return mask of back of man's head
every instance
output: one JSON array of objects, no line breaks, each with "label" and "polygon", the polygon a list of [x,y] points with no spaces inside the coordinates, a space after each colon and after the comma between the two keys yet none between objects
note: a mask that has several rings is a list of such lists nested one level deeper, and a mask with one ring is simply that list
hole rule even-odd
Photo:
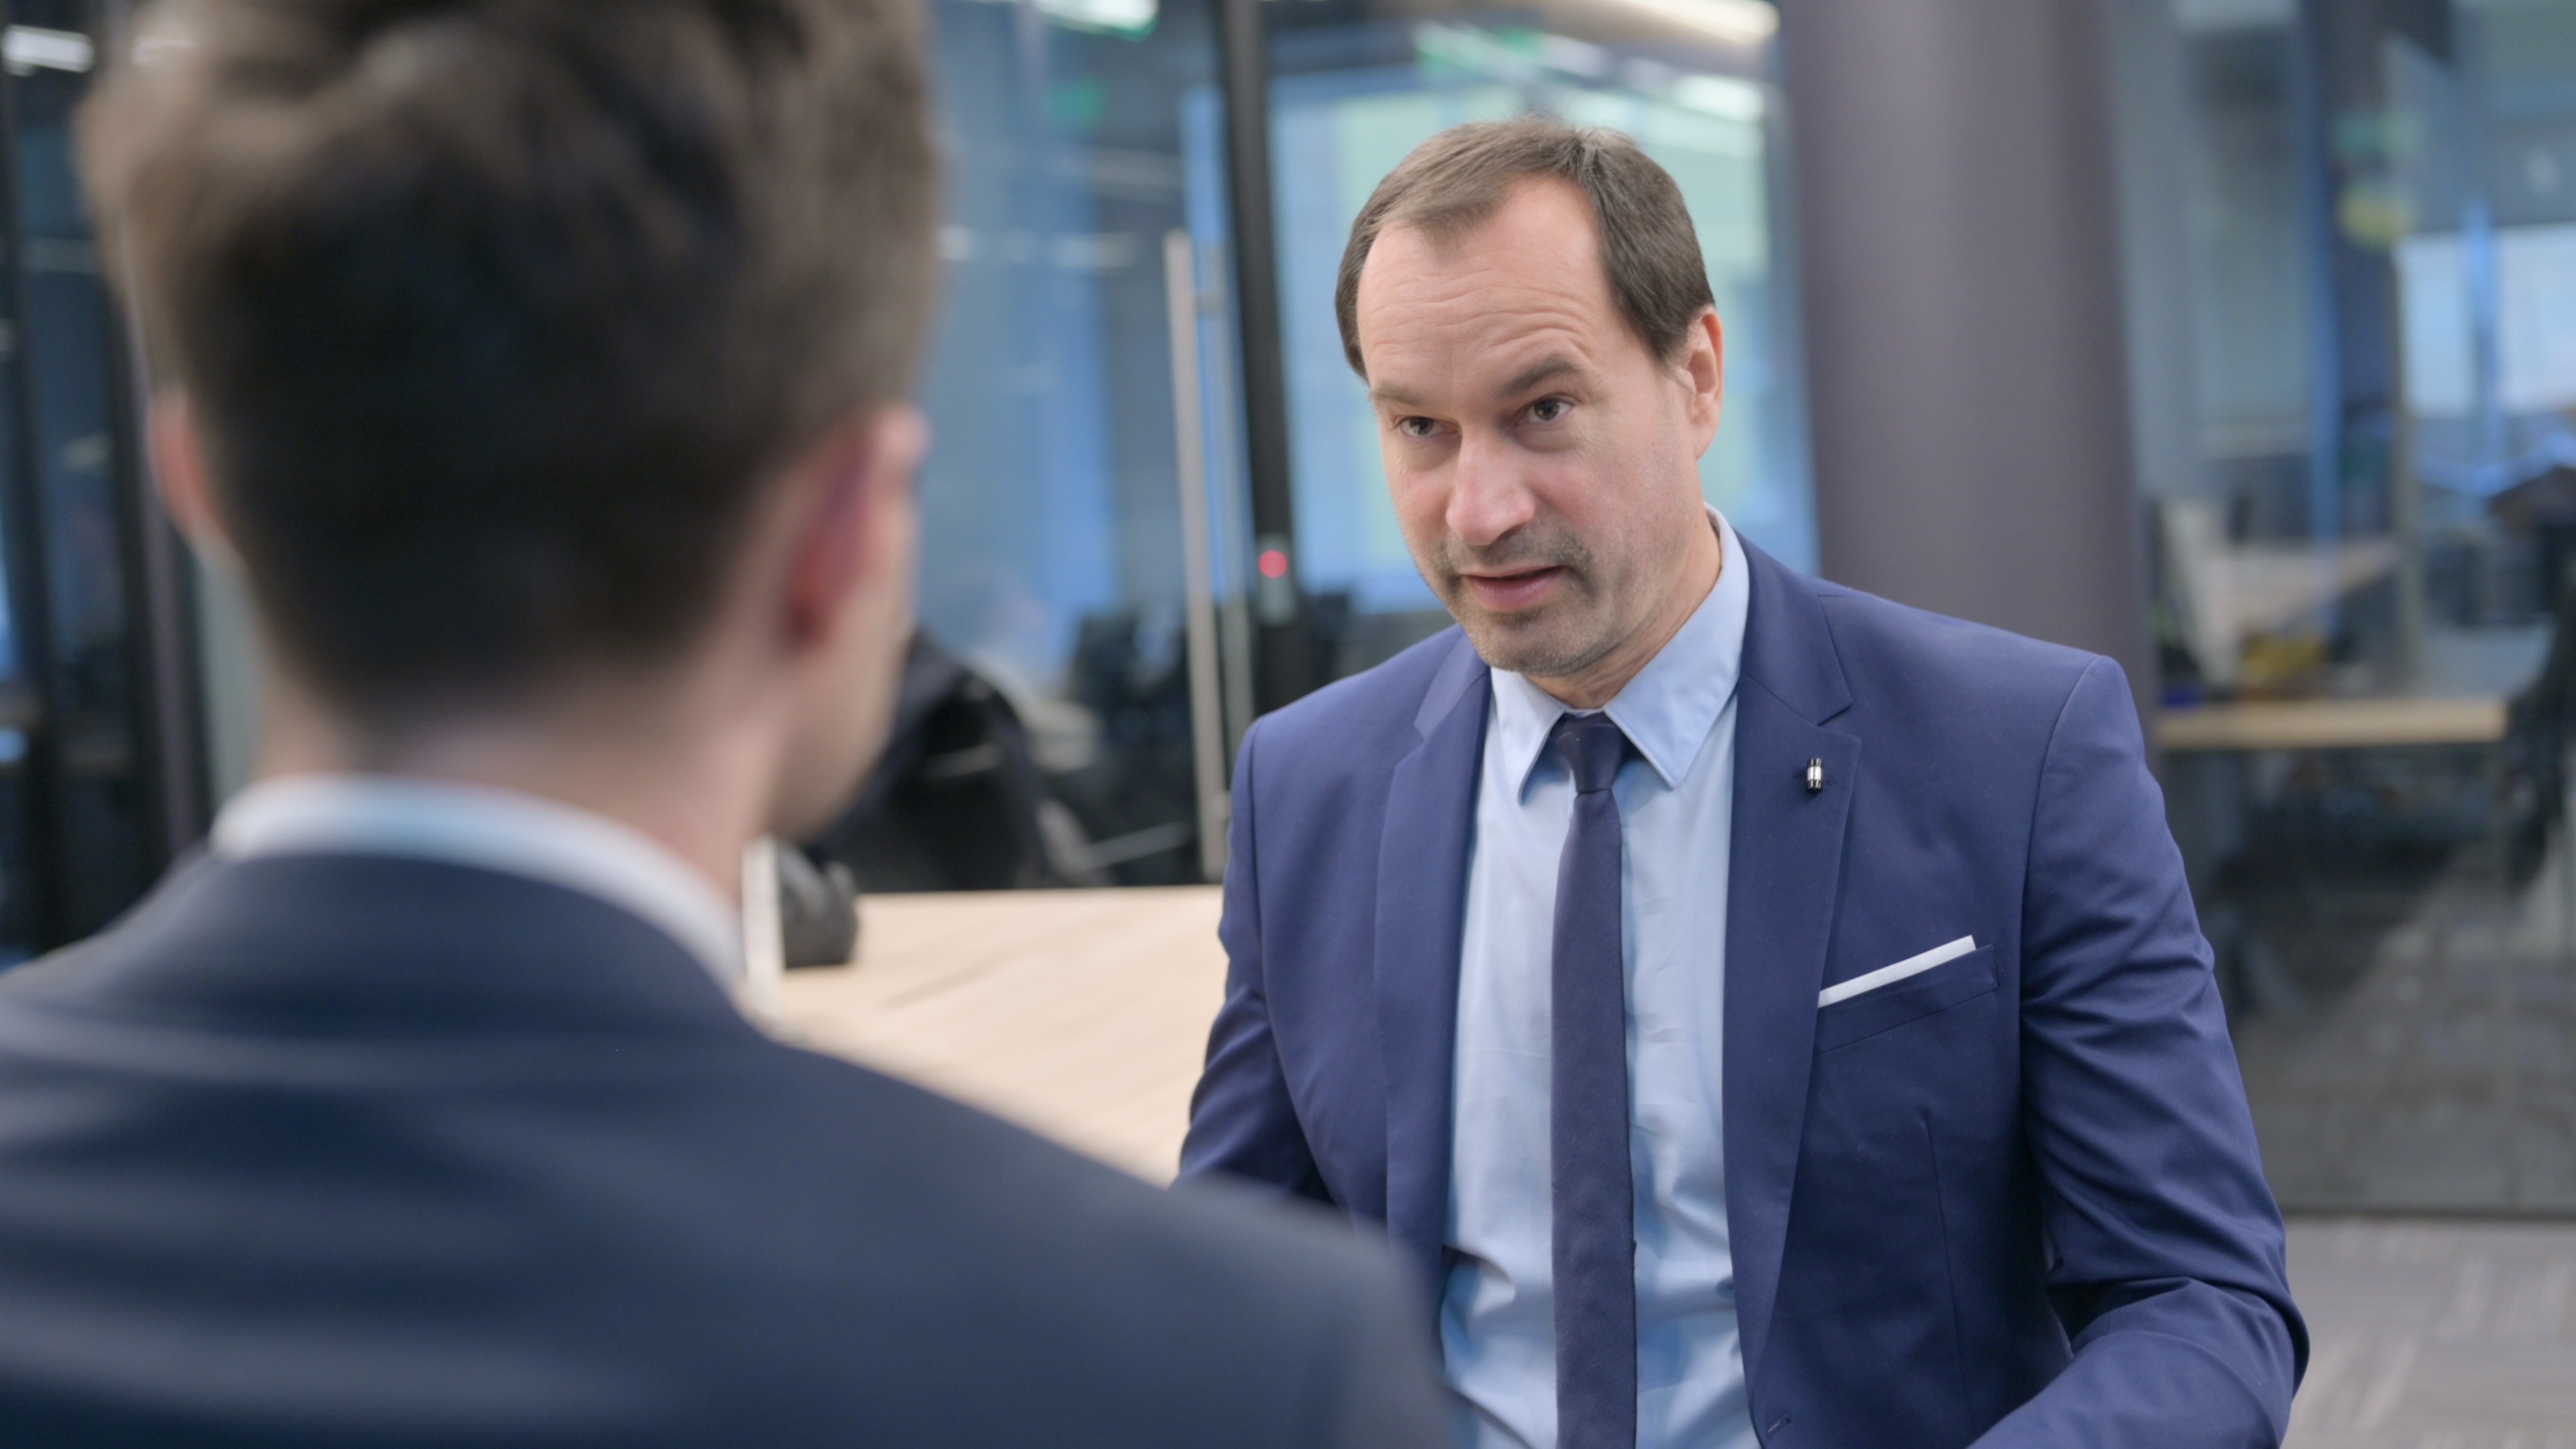
[{"label": "back of man's head", "polygon": [[680,654],[707,621],[771,472],[843,416],[903,396],[934,280],[935,187],[913,0],[164,0],[83,119],[92,202],[144,323],[158,381],[189,396],[223,530],[243,557],[269,635],[307,685],[350,715],[390,722],[416,710],[494,703],[568,666],[649,667]]}]

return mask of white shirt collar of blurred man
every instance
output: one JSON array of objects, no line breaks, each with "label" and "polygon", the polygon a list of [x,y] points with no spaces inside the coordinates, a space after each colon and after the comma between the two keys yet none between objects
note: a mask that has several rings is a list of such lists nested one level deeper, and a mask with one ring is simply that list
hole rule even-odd
[{"label": "white shirt collar of blurred man", "polygon": [[359,854],[430,860],[533,879],[590,895],[633,914],[672,937],[730,990],[744,974],[740,915],[700,873],[641,831],[600,815],[521,792],[404,777],[346,774],[280,776],[251,785],[222,807],[211,833],[212,852],[226,861],[301,854]]}]

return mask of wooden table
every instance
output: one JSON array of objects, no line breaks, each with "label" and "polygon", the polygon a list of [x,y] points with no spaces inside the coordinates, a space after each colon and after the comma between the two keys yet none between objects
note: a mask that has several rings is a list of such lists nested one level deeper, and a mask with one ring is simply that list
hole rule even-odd
[{"label": "wooden table", "polygon": [[2452,744],[2481,745],[2499,742],[2505,735],[2506,701],[2497,697],[2466,697],[2238,702],[2159,711],[2156,723],[2156,743],[2167,752],[2353,748]]},{"label": "wooden table", "polygon": [[1210,1024],[1221,999],[1225,959],[1216,938],[1220,894],[1215,886],[874,896],[861,902],[861,943],[856,966],[787,973],[777,1027],[781,1034],[966,1101],[1155,1182],[1171,1179]]}]

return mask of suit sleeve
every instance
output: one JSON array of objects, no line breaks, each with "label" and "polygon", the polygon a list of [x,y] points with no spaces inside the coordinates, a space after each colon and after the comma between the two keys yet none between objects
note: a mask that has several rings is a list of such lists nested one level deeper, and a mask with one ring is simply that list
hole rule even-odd
[{"label": "suit sleeve", "polygon": [[1383,1245],[1371,1243],[1369,1266],[1374,1270],[1346,1300],[1347,1310],[1318,1346],[1315,1384],[1303,1397],[1316,1419],[1291,1438],[1292,1443],[1338,1449],[1448,1449],[1451,1439],[1443,1391],[1431,1350],[1431,1338],[1422,1331],[1424,1315]]},{"label": "suit sleeve", "polygon": [[1993,1449],[2083,1444],[2151,1449],[2278,1444],[2307,1352],[2305,1328],[2287,1289],[2282,1221],[2266,1183],[2220,996],[2121,669],[2096,659],[2069,693],[2041,771],[2024,905],[2023,1096],[2051,1248],[2050,1293],[2075,1355],[2065,1372],[1978,1442]]},{"label": "suit sleeve", "polygon": [[1180,1175],[1184,1180],[1222,1174],[1294,1196],[1330,1201],[1293,1104],[1272,1031],[1261,950],[1255,779],[1261,727],[1258,722],[1245,736],[1235,772],[1220,934],[1229,962],[1224,1000],[1211,1031],[1205,1066],[1191,1103],[1191,1119],[1181,1154]]}]

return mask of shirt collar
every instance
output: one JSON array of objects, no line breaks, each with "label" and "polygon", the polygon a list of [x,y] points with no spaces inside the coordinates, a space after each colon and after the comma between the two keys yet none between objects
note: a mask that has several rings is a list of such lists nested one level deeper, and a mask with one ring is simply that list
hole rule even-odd
[{"label": "shirt collar", "polygon": [[[1668,788],[1680,786],[1737,685],[1749,606],[1749,576],[1742,545],[1722,515],[1712,507],[1707,512],[1723,546],[1721,574],[1714,587],[1676,634],[1606,706],[1606,711]],[[1572,711],[1522,674],[1491,670],[1498,731],[1492,745],[1523,790],[1544,755],[1556,719]]]},{"label": "shirt collar", "polygon": [[390,776],[320,774],[281,777],[253,784],[224,805],[210,833],[213,854],[231,860],[293,854],[384,855],[431,860],[531,878],[601,898],[664,931],[728,986],[742,974],[739,916],[701,874],[652,838],[613,819],[520,792]]}]

